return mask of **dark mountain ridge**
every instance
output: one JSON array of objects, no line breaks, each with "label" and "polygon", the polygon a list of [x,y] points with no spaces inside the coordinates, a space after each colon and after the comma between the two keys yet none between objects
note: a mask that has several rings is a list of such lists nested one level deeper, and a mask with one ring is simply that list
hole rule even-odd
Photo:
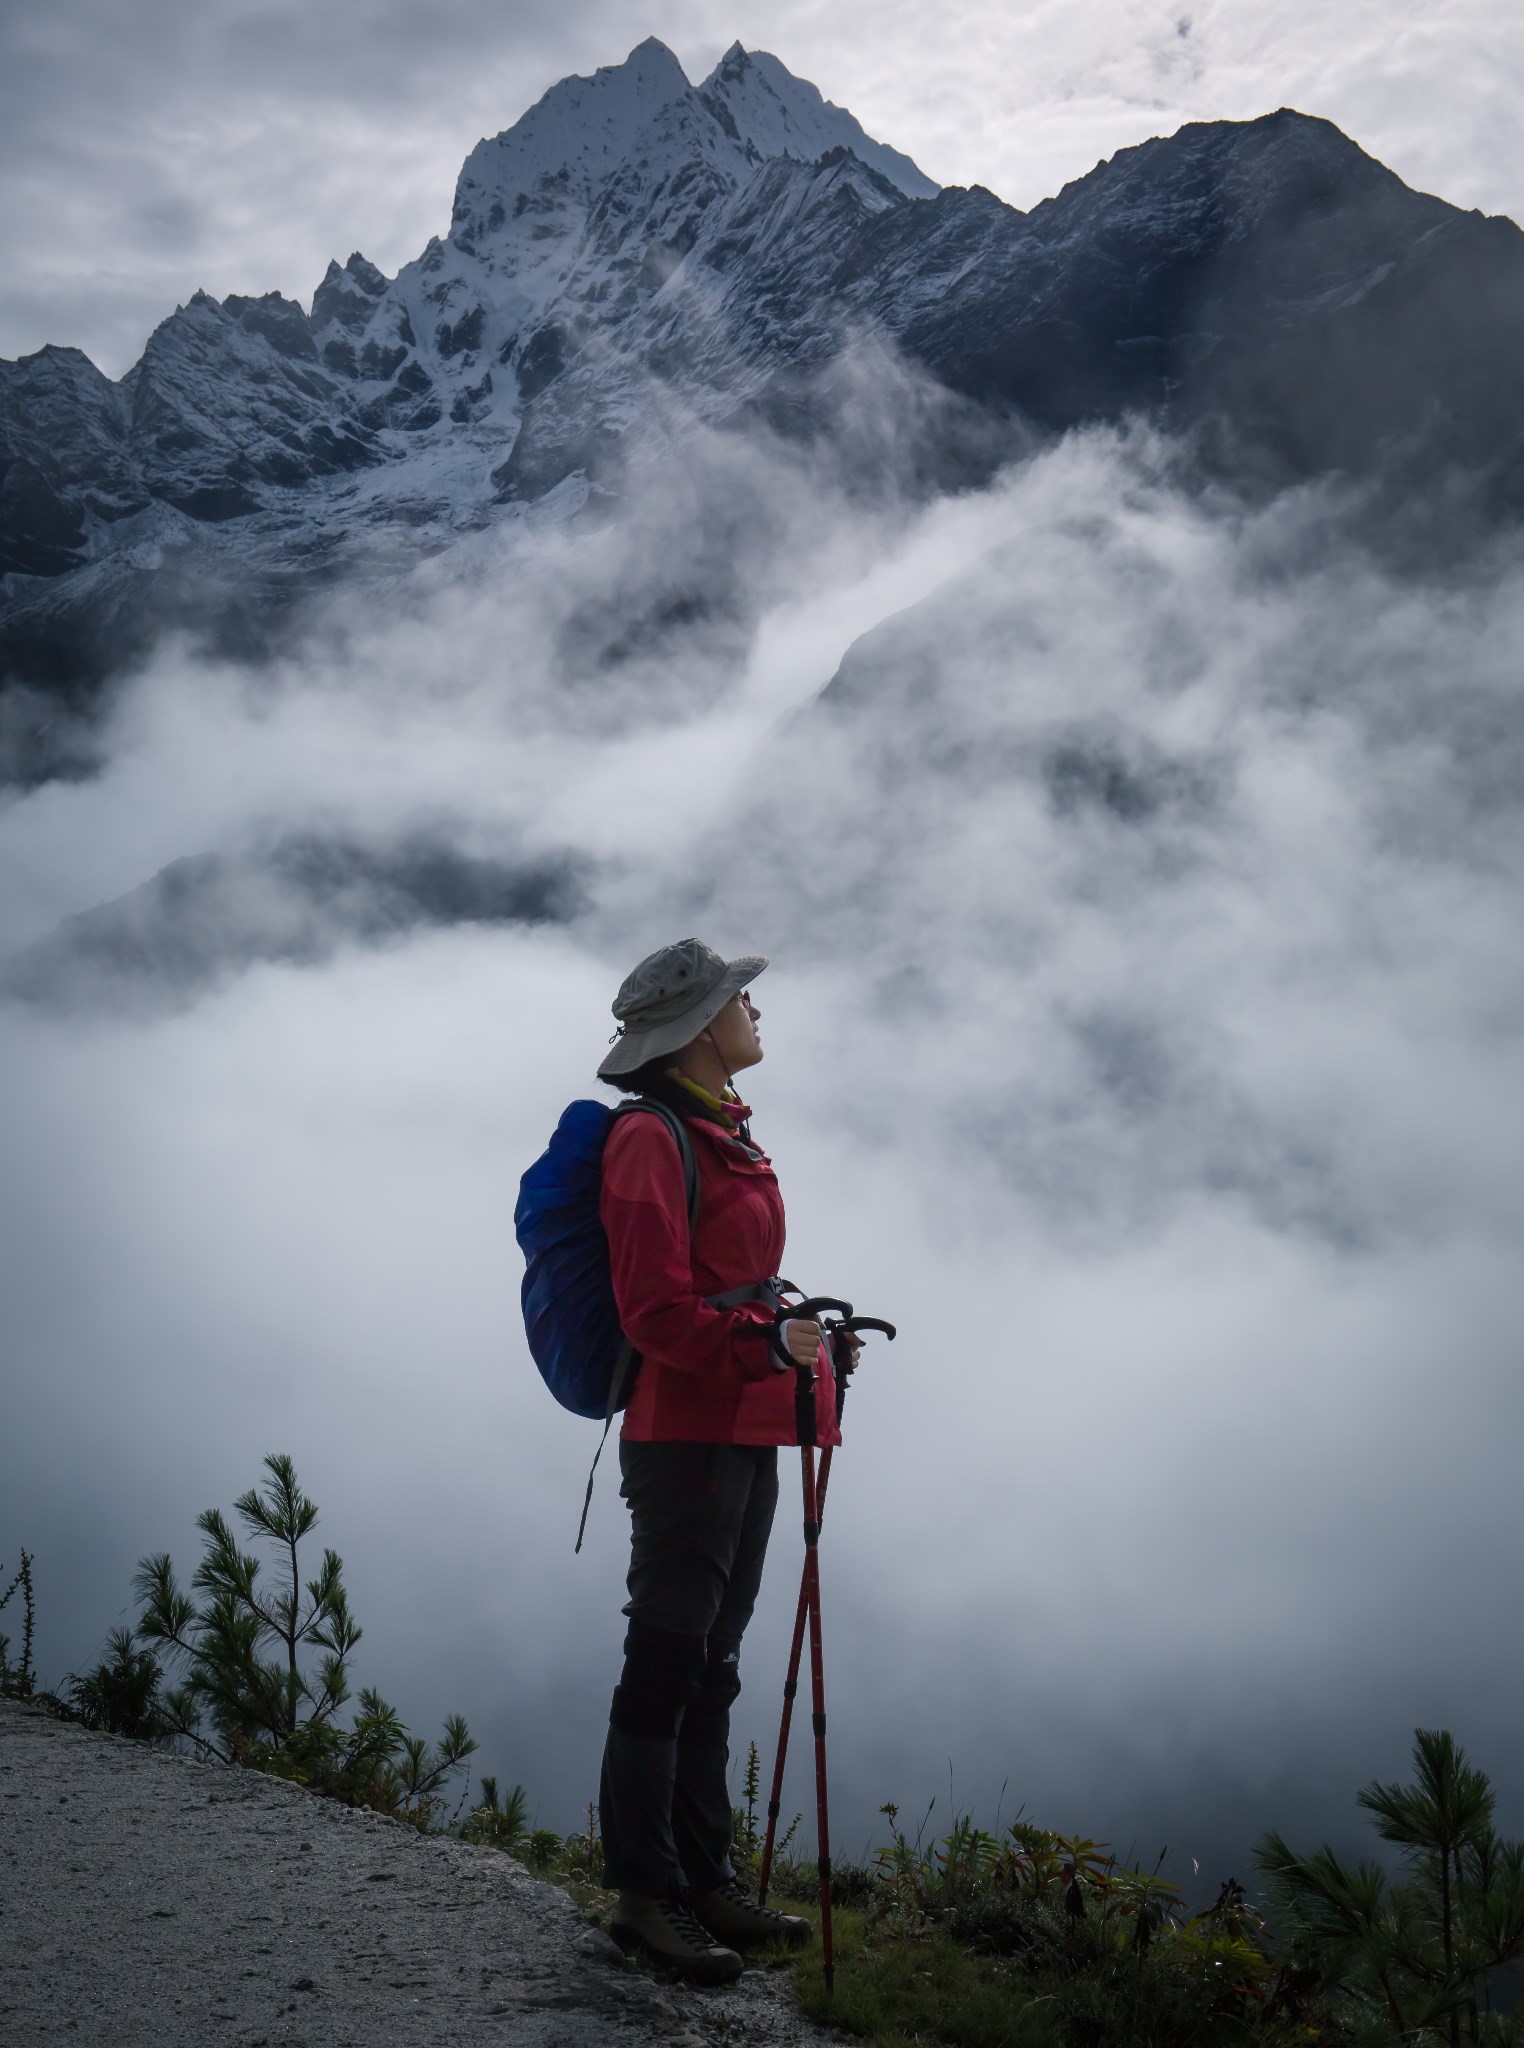
[{"label": "dark mountain ridge", "polygon": [[525,925],[567,921],[584,906],[587,864],[575,858],[467,851],[442,832],[415,832],[394,843],[312,832],[293,832],[239,850],[184,856],[117,898],[77,914],[0,963],[0,998],[64,1011],[155,1012],[188,1004],[221,982],[259,963],[310,966],[328,959],[345,945],[379,946],[422,927]]}]

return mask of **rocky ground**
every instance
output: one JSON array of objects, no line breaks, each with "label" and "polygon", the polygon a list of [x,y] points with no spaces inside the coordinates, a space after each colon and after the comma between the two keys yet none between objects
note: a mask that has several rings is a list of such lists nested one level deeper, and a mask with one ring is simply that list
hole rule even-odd
[{"label": "rocky ground", "polygon": [[0,2048],[85,2044],[92,2048],[467,2048],[489,2043],[522,2048],[693,2048],[722,2043],[764,2048],[823,2048],[830,2037],[793,2012],[785,1975],[756,1969],[719,1993],[663,1985],[626,1966],[606,1936],[588,1927],[569,1898],[499,1852],[435,1838],[250,1772],[219,1768],[80,1729],[28,1708],[0,1703]]}]

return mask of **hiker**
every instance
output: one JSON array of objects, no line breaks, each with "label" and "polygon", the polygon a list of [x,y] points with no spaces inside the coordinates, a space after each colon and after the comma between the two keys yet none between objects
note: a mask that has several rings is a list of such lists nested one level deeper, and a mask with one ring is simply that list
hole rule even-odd
[{"label": "hiker", "polygon": [[[782,1301],[773,1285],[784,1251],[784,1206],[770,1160],[751,1138],[750,1115],[732,1080],[764,1057],[750,985],[768,964],[758,955],[728,961],[692,937],[654,952],[628,975],[612,1006],[620,1028],[598,1077],[679,1115],[698,1173],[692,1225],[684,1159],[662,1115],[630,1112],[614,1119],[604,1147],[600,1206],[621,1327],[641,1358],[620,1434],[621,1492],[633,1517],[623,1667],[611,1706],[600,1793],[606,1885],[620,1893],[611,1933],[697,1982],[721,1983],[741,1973],[741,1950],[769,1941],[808,1941],[810,1922],[760,1907],[736,1876],[730,1857],[732,1823],[727,1774],[730,1710],[739,1691],[739,1647],[757,1597],[778,1492],[777,1447],[796,1443],[795,1374],[767,1339]],[[819,1323],[794,1317],[781,1325],[781,1347],[793,1362],[813,1367],[819,1444],[840,1443],[834,1384]]]}]

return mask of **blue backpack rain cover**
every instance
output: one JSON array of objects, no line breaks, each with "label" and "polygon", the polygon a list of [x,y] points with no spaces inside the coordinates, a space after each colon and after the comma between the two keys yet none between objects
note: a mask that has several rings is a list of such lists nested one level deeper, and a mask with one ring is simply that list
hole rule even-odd
[{"label": "blue backpack rain cover", "polygon": [[526,1261],[521,1300],[530,1351],[548,1387],[565,1408],[590,1419],[606,1418],[624,1406],[633,1385],[632,1356],[621,1329],[611,1279],[608,1244],[599,1215],[603,1147],[616,1116],[641,1110],[659,1115],[671,1131],[682,1158],[691,1225],[698,1199],[697,1165],[681,1117],[661,1103],[642,1096],[613,1107],[591,1100],[573,1101],[564,1112],[545,1152],[523,1175],[515,1211],[515,1232]]}]

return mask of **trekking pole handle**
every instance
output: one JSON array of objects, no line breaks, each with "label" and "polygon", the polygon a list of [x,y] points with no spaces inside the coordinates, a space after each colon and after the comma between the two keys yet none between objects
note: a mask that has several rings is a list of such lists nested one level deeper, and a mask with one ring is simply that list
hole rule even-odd
[{"label": "trekking pole handle", "polygon": [[802,1320],[816,1320],[824,1311],[831,1311],[845,1318],[851,1318],[853,1311],[851,1303],[832,1297],[811,1297],[794,1306],[787,1306],[779,1312],[779,1320],[797,1319]]},{"label": "trekking pole handle", "polygon": [[836,1409],[838,1429],[842,1422],[845,1398],[851,1378],[857,1367],[857,1354],[860,1342],[859,1332],[869,1330],[881,1333],[891,1342],[897,1336],[894,1324],[875,1317],[854,1315],[833,1323],[828,1328],[836,1385]]},{"label": "trekking pole handle", "polygon": [[824,1311],[835,1311],[850,1317],[852,1304],[832,1297],[812,1297],[795,1304],[783,1303],[776,1312],[775,1320],[769,1335],[770,1345],[779,1358],[796,1371],[813,1377],[813,1367],[800,1364],[787,1349],[781,1335],[784,1324],[790,1321],[815,1321]]},{"label": "trekking pole handle", "polygon": [[[834,1319],[823,1328],[822,1336],[829,1341],[842,1334],[854,1334],[866,1330],[877,1331],[893,1342],[897,1333],[895,1325],[881,1318],[855,1315],[851,1303],[838,1297],[808,1297],[796,1304],[786,1302],[780,1305],[770,1326],[755,1326],[746,1333],[763,1336],[780,1361],[792,1368],[802,1370],[783,1342],[781,1333],[784,1323],[791,1320],[812,1321],[829,1312]],[[837,1350],[833,1342],[833,1358]]]}]

